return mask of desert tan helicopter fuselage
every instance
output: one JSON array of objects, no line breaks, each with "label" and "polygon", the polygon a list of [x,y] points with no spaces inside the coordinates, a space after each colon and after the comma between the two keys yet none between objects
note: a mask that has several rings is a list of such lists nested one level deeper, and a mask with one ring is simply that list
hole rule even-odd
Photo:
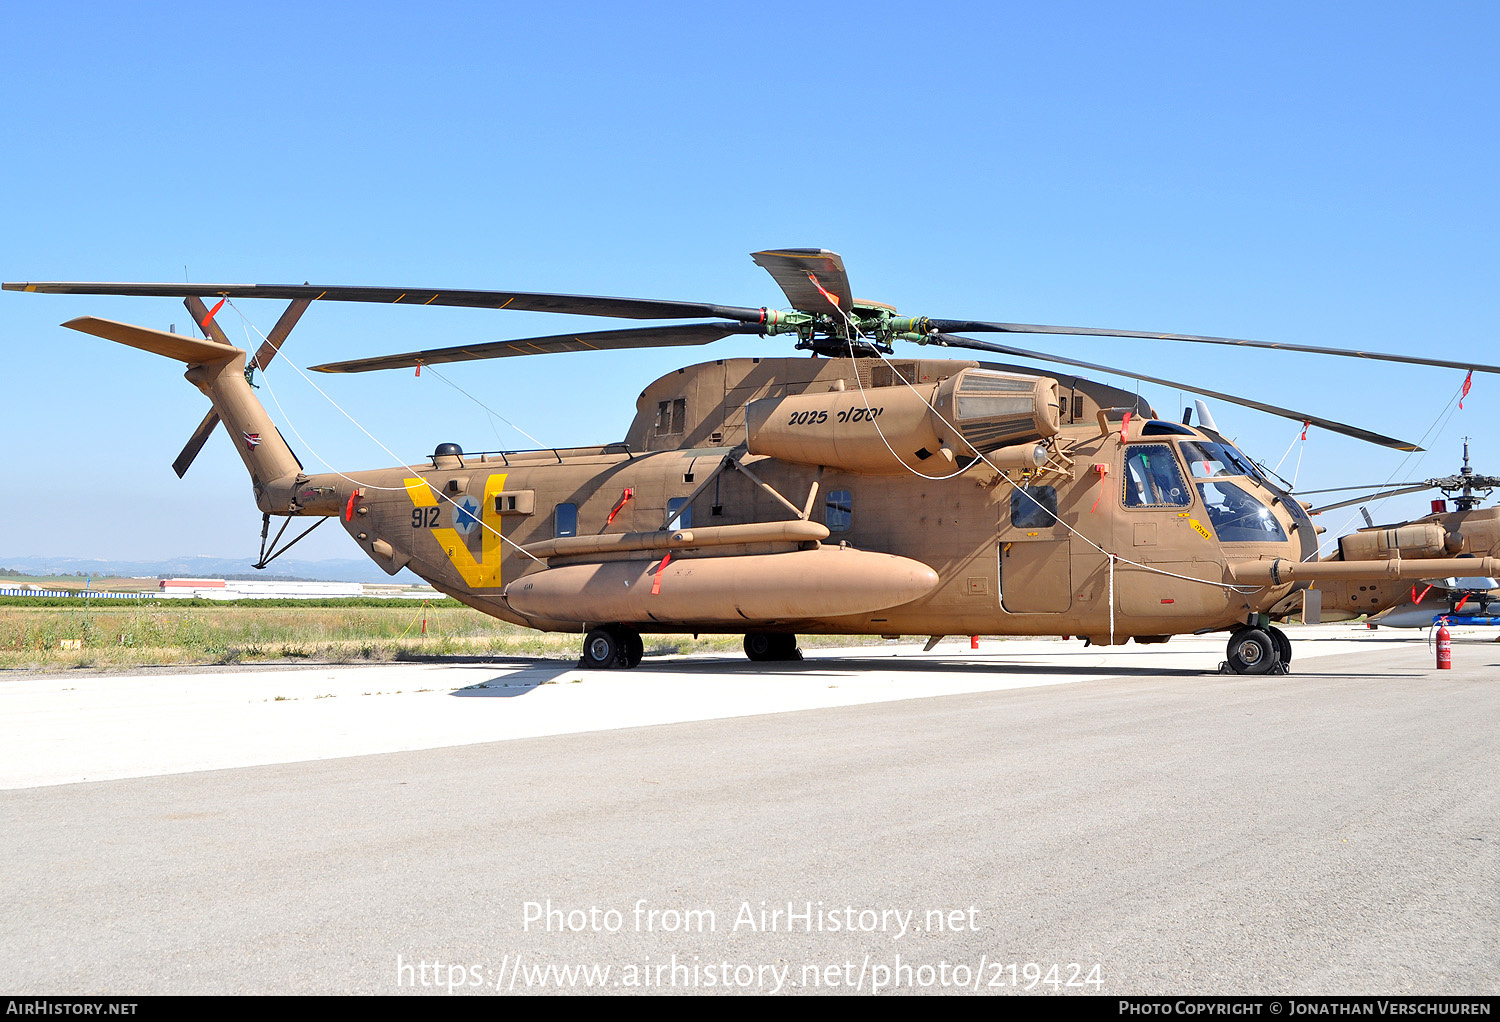
[{"label": "desert tan helicopter fuselage", "polygon": [[[1214,430],[1160,419],[1133,394],[1078,378],[974,361],[887,359],[896,342],[975,350],[1125,375],[1253,408],[1403,451],[1415,445],[1317,415],[1121,369],[962,336],[974,332],[1139,338],[1353,357],[1500,374],[1500,366],[1207,336],[899,316],[891,305],[854,299],[840,256],[817,248],[754,252],[788,298],[791,309],[524,292],[302,285],[5,283],[6,291],[181,297],[210,337],[201,339],[86,316],[64,325],[182,361],[213,406],[173,465],[180,477],[221,420],[248,470],[264,517],[336,519],[388,573],[407,567],[445,593],[498,618],[543,630],[585,632],[583,663],[593,667],[634,666],[642,656],[641,633],[743,632],[752,659],[795,659],[798,633],[1066,635],[1104,644],[1164,641],[1174,634],[1229,631],[1229,668],[1245,674],[1275,670],[1291,661],[1291,643],[1269,621],[1279,602],[1313,582],[1396,581],[1445,574],[1498,573],[1493,558],[1317,562],[1316,530],[1302,506]],[[427,463],[353,472],[306,473],[253,394],[244,351],[228,343],[202,298],[291,300],[249,366],[262,372],[308,305],[327,300],[486,308],[645,320],[715,319],[711,321],[562,334],[351,360],[313,368],[351,372],[553,352],[706,344],[733,335],[788,336],[815,358],[741,358],[699,363],[648,385],[624,442],[592,448],[474,454],[442,443]]]},{"label": "desert tan helicopter fuselage", "polygon": [[681,368],[646,387],[624,443],[582,449],[470,454],[445,443],[423,464],[339,473],[305,473],[254,395],[245,375],[246,352],[216,342],[86,317],[66,325],[183,361],[189,379],[210,398],[252,477],[257,504],[268,516],[337,517],[362,549],[388,573],[409,568],[444,593],[497,618],[548,631],[586,632],[584,664],[633,667],[642,654],[640,633],[743,632],[752,659],[793,658],[797,633],[1077,635],[1094,643],[1157,642],[1185,632],[1230,631],[1229,665],[1253,673],[1290,661],[1290,645],[1265,614],[1308,579],[1412,578],[1451,568],[1438,562],[1316,563],[1315,529],[1300,504],[1265,479],[1242,453],[1215,432],[1160,419],[1128,393],[1077,378],[1041,376],[964,360],[730,359]]},{"label": "desert tan helicopter fuselage", "polygon": [[[1435,513],[1400,525],[1362,529],[1340,539],[1340,547],[1330,562],[1381,564],[1394,558],[1413,568],[1426,559],[1443,566],[1418,574],[1415,583],[1402,579],[1359,579],[1317,582],[1316,594],[1321,620],[1330,621],[1385,614],[1382,623],[1410,627],[1426,627],[1438,615],[1457,616],[1467,610],[1470,615],[1493,615],[1494,594],[1488,583],[1494,581],[1493,572],[1479,568],[1475,558],[1491,562],[1500,557],[1500,507]],[[1455,568],[1454,558],[1468,563]]]},{"label": "desert tan helicopter fuselage", "polygon": [[[1324,620],[1341,620],[1367,615],[1379,623],[1399,627],[1429,627],[1438,616],[1475,623],[1494,623],[1495,608],[1500,607],[1500,582],[1475,566],[1474,558],[1500,558],[1500,507],[1482,508],[1478,505],[1500,484],[1500,478],[1475,473],[1469,463],[1469,448],[1465,440],[1462,469],[1454,475],[1385,487],[1382,491],[1335,503],[1323,511],[1350,506],[1366,500],[1432,489],[1442,490],[1445,499],[1433,501],[1433,513],[1412,521],[1365,528],[1340,538],[1330,561],[1386,562],[1393,559],[1447,561],[1457,558],[1470,566],[1458,572],[1430,571],[1412,585],[1400,580],[1320,581],[1304,600]],[[1285,604],[1277,610],[1285,613],[1293,609]]]}]

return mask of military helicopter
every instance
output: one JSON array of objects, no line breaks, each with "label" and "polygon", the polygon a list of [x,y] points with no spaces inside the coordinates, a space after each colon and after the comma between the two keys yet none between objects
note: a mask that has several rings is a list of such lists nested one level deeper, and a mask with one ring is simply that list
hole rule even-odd
[{"label": "military helicopter", "polygon": [[[211,335],[202,339],[85,316],[63,325],[180,361],[213,407],[174,465],[180,476],[220,420],[248,469],[263,520],[261,567],[302,537],[275,549],[292,518],[337,519],[373,561],[392,574],[406,567],[461,602],[501,619],[541,630],[584,633],[582,665],[593,668],[635,667],[643,655],[642,633],[742,632],[752,661],[798,659],[797,634],[928,634],[982,634],[1079,636],[1099,645],[1166,642],[1174,634],[1228,631],[1227,669],[1247,675],[1285,670],[1293,650],[1269,614],[1289,594],[1314,582],[1411,579],[1460,570],[1456,559],[1321,562],[1308,510],[1200,416],[1199,425],[1162,419],[1134,394],[1068,374],[975,360],[892,357],[896,341],[1011,356],[1132,377],[1257,409],[1400,450],[1410,443],[1311,414],[1142,374],[963,336],[978,332],[1140,338],[1298,351],[1500,373],[1500,367],[1209,336],[899,316],[889,304],[854,299],[841,257],[822,249],[780,249],[752,254],[780,286],[792,309],[537,293],[303,285],[6,283],[4,289],[45,293],[181,297]],[[469,453],[443,442],[424,463],[363,471],[308,473],[253,395],[248,375],[265,368],[305,309],[314,301],[354,301],[540,311],[632,319],[712,321],[615,329],[435,349],[321,365],[324,372],[354,372],[553,352],[704,344],[738,333],[788,337],[816,358],[732,358],[686,366],[646,386],[624,441],[585,448]],[[217,329],[201,299],[280,298],[291,303],[252,362]],[[1500,561],[1464,559],[1464,572],[1500,573]],[[287,518],[267,549],[270,518]]]},{"label": "military helicopter", "polygon": [[[1445,495],[1432,501],[1432,513],[1414,521],[1376,526],[1362,507],[1368,527],[1340,538],[1330,561],[1382,563],[1394,557],[1411,560],[1456,558],[1469,564],[1460,572],[1434,571],[1425,574],[1414,584],[1388,579],[1321,581],[1300,597],[1320,620],[1345,620],[1368,614],[1376,624],[1395,627],[1430,627],[1438,616],[1464,624],[1499,624],[1500,585],[1490,572],[1477,569],[1474,558],[1500,557],[1500,507],[1478,507],[1500,483],[1500,477],[1476,473],[1470,465],[1469,442],[1465,437],[1461,470],[1450,476],[1393,484],[1366,494],[1313,509],[1314,515],[1380,498],[1436,489]],[[1284,602],[1277,617],[1294,612],[1294,605]],[[1303,496],[1337,491],[1304,491]]]}]

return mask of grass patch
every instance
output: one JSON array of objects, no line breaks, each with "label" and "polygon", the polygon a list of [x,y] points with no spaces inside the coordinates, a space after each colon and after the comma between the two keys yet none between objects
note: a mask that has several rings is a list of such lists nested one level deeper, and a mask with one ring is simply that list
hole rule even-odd
[{"label": "grass patch", "polygon": [[[0,669],[120,668],[162,665],[203,665],[293,661],[339,663],[413,661],[445,656],[519,656],[576,659],[581,653],[582,635],[541,632],[504,623],[449,599],[424,608],[409,601],[296,601],[225,603],[210,601],[94,602],[19,599],[0,602]],[[740,635],[649,635],[644,638],[646,656],[701,652],[738,653],[743,646]],[[880,639],[851,636],[804,636],[803,647],[879,644]]]}]

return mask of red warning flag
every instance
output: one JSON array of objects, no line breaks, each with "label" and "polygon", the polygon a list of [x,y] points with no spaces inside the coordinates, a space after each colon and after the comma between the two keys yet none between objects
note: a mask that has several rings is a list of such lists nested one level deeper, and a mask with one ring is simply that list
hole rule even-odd
[{"label": "red warning flag", "polygon": [[838,308],[840,304],[838,297],[827,290],[823,287],[814,274],[808,272],[807,276],[809,280],[818,291],[834,306]]},{"label": "red warning flag", "polygon": [[1105,478],[1107,474],[1108,468],[1107,464],[1096,463],[1093,467],[1100,479],[1100,495],[1096,499],[1091,509],[1091,513],[1095,513],[1099,502],[1104,494],[1105,490]]},{"label": "red warning flag", "polygon": [[1310,427],[1310,420],[1304,420],[1303,427],[1300,439],[1304,442],[1307,438],[1307,434]]},{"label": "red warning flag", "polygon": [[356,489],[352,491],[345,510],[345,521],[351,521],[353,515],[356,501],[362,494],[362,489]]},{"label": "red warning flag", "polygon": [[659,595],[660,591],[662,572],[671,560],[671,553],[667,552],[663,557],[655,574],[650,595]]},{"label": "red warning flag", "polygon": [[1461,411],[1463,407],[1463,399],[1466,398],[1470,390],[1472,381],[1472,370],[1470,370],[1462,386],[1459,404],[1458,406]]},{"label": "red warning flag", "polygon": [[1122,425],[1120,436],[1122,445],[1127,442],[1128,426],[1133,414],[1128,411],[1123,414]]},{"label": "red warning flag", "polygon": [[217,313],[227,301],[227,297],[221,299],[207,314],[199,325],[207,333],[208,324],[213,320]]},{"label": "red warning flag", "polygon": [[625,488],[621,497],[609,514],[607,520],[606,525],[612,524],[619,512],[623,507],[633,496],[633,488]]}]

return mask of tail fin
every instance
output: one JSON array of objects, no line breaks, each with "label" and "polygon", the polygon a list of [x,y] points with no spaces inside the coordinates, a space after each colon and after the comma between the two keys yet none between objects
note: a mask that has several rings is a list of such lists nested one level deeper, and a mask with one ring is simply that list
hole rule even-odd
[{"label": "tail fin", "polygon": [[[311,303],[309,299],[302,298],[291,301],[256,353],[251,364],[253,368],[264,371],[302,315]],[[191,435],[172,466],[179,478],[183,477],[206,441],[220,421],[218,413],[211,408]],[[184,298],[184,305],[195,321],[202,325],[212,339],[226,346],[231,344],[199,296],[189,295]]]},{"label": "tail fin", "polygon": [[253,481],[258,504],[264,512],[287,513],[280,499],[272,500],[272,484],[278,482],[277,496],[290,491],[290,484],[300,472],[300,466],[252,390],[245,376],[246,352],[234,346],[95,317],[80,317],[61,325],[187,363],[186,378],[211,399],[214,410],[223,421]]}]

